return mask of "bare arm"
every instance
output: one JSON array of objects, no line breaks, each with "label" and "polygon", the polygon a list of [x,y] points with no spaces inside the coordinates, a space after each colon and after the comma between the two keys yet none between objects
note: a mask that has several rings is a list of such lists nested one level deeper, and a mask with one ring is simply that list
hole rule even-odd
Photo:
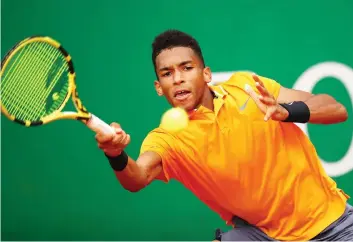
[{"label": "bare arm", "polygon": [[123,171],[115,171],[115,175],[123,187],[127,190],[131,192],[136,192],[142,189],[151,183],[160,173],[162,169],[161,159],[159,155],[153,152],[146,152],[139,157],[136,162],[130,157],[128,159],[128,164]]},{"label": "bare arm", "polygon": [[346,108],[341,103],[337,102],[334,98],[327,94],[322,94],[316,95],[303,91],[281,87],[280,88],[277,98],[270,94],[259,77],[255,74],[252,74],[256,87],[260,94],[259,96],[250,86],[246,87],[246,90],[253,99],[262,112],[265,114],[264,120],[266,121],[270,119],[277,121],[291,122],[323,124],[332,124],[347,121],[348,115]]},{"label": "bare arm", "polygon": [[116,123],[112,123],[111,126],[115,129],[116,133],[112,135],[96,134],[96,139],[98,146],[106,155],[113,169],[118,180],[125,189],[132,192],[136,192],[147,186],[149,184],[162,172],[162,161],[160,156],[154,152],[145,152],[135,161],[125,153],[123,151],[130,142],[130,136],[121,129],[120,125]]},{"label": "bare arm", "polygon": [[310,118],[309,123],[322,124],[330,124],[342,122],[347,121],[348,115],[346,108],[342,104],[338,102],[331,96],[326,94],[322,94],[314,95],[310,93],[303,91],[285,88],[286,87],[281,87],[277,101],[279,103],[288,103],[296,101],[303,101],[308,107],[310,111]]}]

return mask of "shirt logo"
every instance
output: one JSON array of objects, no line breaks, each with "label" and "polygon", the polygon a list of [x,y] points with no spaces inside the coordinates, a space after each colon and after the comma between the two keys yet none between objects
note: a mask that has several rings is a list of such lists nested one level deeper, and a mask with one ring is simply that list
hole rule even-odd
[{"label": "shirt logo", "polygon": [[250,98],[250,95],[248,98],[242,106],[239,107],[241,108],[238,108],[242,111],[245,110],[245,109]]}]

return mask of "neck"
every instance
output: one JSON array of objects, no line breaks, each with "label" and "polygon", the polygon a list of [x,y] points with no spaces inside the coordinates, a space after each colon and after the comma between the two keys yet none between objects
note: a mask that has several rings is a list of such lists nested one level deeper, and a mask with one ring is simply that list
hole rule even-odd
[{"label": "neck", "polygon": [[214,111],[214,104],[213,102],[214,96],[210,89],[209,88],[205,88],[204,94],[201,101],[201,105],[202,105],[207,108],[213,111]]}]

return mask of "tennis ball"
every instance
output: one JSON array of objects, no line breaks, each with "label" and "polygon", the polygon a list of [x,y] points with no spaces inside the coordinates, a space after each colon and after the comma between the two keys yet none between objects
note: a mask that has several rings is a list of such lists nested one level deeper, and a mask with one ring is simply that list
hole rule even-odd
[{"label": "tennis ball", "polygon": [[184,129],[188,126],[189,118],[187,113],[184,109],[177,107],[168,110],[162,115],[160,127],[170,132],[175,133],[180,131]]}]

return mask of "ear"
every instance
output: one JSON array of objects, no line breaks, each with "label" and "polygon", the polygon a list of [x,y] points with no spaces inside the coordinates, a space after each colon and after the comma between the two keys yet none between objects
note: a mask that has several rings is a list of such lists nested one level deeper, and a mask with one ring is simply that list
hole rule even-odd
[{"label": "ear", "polygon": [[205,67],[203,70],[204,79],[206,83],[210,83],[212,80],[212,76],[211,69],[209,67]]},{"label": "ear", "polygon": [[157,80],[155,80],[154,83],[155,89],[157,93],[159,96],[163,96],[164,94],[159,81]]}]

